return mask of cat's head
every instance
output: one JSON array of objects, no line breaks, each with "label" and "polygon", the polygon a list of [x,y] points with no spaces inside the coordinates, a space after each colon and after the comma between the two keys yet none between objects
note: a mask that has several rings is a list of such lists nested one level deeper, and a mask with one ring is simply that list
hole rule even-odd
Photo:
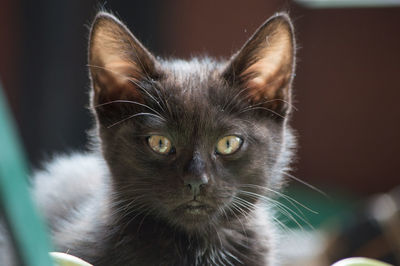
[{"label": "cat's head", "polygon": [[245,215],[259,199],[259,195],[270,194],[282,183],[281,177],[290,160],[289,151],[292,141],[290,132],[286,124],[291,108],[291,89],[295,60],[295,45],[292,26],[287,14],[277,14],[264,23],[240,50],[227,61],[216,61],[207,57],[188,60],[164,60],[156,58],[142,45],[118,19],[107,13],[99,13],[94,20],[90,34],[89,51],[89,66],[92,85],[92,105],[96,115],[103,154],[112,173],[114,189],[125,213],[133,211],[148,213],[190,231],[206,228],[211,224],[219,224]]}]

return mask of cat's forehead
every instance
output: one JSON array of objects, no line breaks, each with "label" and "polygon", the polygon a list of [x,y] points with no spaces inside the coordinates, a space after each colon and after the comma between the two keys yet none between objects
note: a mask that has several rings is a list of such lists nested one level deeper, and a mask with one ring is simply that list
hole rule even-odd
[{"label": "cat's forehead", "polygon": [[200,120],[205,120],[204,115],[212,116],[208,118],[214,118],[218,113],[219,108],[225,100],[217,95],[227,94],[222,92],[226,90],[226,84],[221,74],[224,68],[224,63],[205,57],[203,58],[196,58],[189,60],[180,60],[166,61],[162,64],[164,76],[160,81],[161,88],[164,92],[172,110],[180,117],[190,117],[190,119],[199,120],[199,117],[204,117]]},{"label": "cat's forehead", "polygon": [[221,73],[225,64],[206,57],[202,58],[195,58],[188,60],[176,60],[164,61],[162,64],[163,72],[165,73],[164,82],[165,85],[171,87],[176,87],[182,94],[193,93],[200,89],[205,90],[209,87],[212,86],[221,81]]},{"label": "cat's forehead", "polygon": [[173,128],[179,131],[181,136],[186,134],[188,138],[193,138],[193,134],[201,134],[201,132],[213,132],[216,130],[224,130],[235,124],[230,115],[223,111],[223,107],[227,100],[229,88],[223,78],[224,62],[220,61],[216,61],[208,58],[196,58],[189,60],[184,60],[164,61],[162,64],[164,75],[160,82],[160,89],[165,97],[165,103],[167,106],[165,114],[167,118],[169,127]]}]

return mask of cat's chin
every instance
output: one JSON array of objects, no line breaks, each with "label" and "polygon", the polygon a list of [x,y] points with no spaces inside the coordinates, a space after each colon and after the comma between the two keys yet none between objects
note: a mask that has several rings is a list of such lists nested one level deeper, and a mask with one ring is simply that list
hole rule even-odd
[{"label": "cat's chin", "polygon": [[183,204],[177,207],[173,212],[173,218],[174,222],[185,228],[186,230],[191,231],[196,231],[200,230],[208,225],[214,215],[215,211],[216,210],[209,205],[198,201],[193,200]]}]

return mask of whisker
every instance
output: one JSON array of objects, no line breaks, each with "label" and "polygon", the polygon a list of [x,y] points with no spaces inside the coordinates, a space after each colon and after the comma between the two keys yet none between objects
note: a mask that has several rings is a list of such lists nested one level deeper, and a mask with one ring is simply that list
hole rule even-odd
[{"label": "whisker", "polygon": [[242,89],[237,93],[236,93],[234,97],[233,97],[223,106],[223,110],[227,110],[230,112],[231,110],[232,112],[232,108],[228,110],[228,107],[233,104],[233,103],[240,95],[241,94],[250,88],[246,87]]},{"label": "whisker", "polygon": [[[128,220],[122,230],[123,232],[125,229],[125,228],[139,216],[145,213],[146,213],[143,218],[143,219],[153,210],[150,208],[151,207],[146,205],[142,207],[144,207],[144,210],[140,211],[134,215],[131,219]],[[146,211],[147,209],[147,213]]]},{"label": "whisker", "polygon": [[319,193],[325,197],[331,200],[331,197],[326,193],[314,186],[296,177],[295,176],[288,173],[284,171],[281,171],[281,173],[306,186]]},{"label": "whisker", "polygon": [[[310,228],[314,228],[310,224],[299,216],[289,208],[282,204],[280,205],[278,201],[272,201],[272,200],[268,203],[271,204],[283,215],[291,221],[293,221],[303,232],[304,230],[304,229],[302,225],[297,221],[296,217],[300,218],[304,223],[308,224]],[[291,212],[295,214],[295,216],[292,215]],[[288,211],[289,210],[291,211]]]},{"label": "whisker", "polygon": [[212,224],[213,227],[219,240],[220,246],[221,248],[223,246],[221,238],[218,232],[218,230],[214,224]]},{"label": "whisker", "polygon": [[124,103],[135,104],[146,108],[152,111],[161,117],[163,117],[165,119],[159,112],[145,104],[140,103],[135,101],[125,100],[114,100],[105,103],[99,104],[94,106],[94,108],[96,108],[107,105],[115,103]]},{"label": "whisker", "polygon": [[235,202],[233,201],[231,204],[233,205],[229,207],[228,210],[231,211],[236,218],[240,224],[242,228],[242,231],[246,238],[246,241],[248,241],[247,231],[246,231],[244,226],[241,220],[235,213],[231,208],[232,207],[234,208],[245,217],[246,217],[245,213],[243,211],[240,207],[236,206]]},{"label": "whisker", "polygon": [[247,108],[255,107],[265,104],[278,101],[281,102],[282,102],[288,105],[296,111],[298,111],[298,109],[291,103],[285,100],[281,99],[270,99],[272,100],[267,100],[250,106],[243,109],[249,109]]},{"label": "whisker", "polygon": [[[263,200],[267,202],[272,203],[282,211],[284,211],[286,215],[294,221],[299,227],[303,229],[303,228],[297,221],[294,217],[294,216],[298,218],[303,222],[313,229],[314,227],[304,218],[287,206],[280,202],[276,200],[252,192],[241,190],[239,190],[239,193],[241,193],[257,199]],[[245,199],[240,199],[243,200]]]},{"label": "whisker", "polygon": [[287,233],[290,233],[294,231],[291,229],[277,218],[277,217],[272,216],[273,221],[277,223],[281,229]]},{"label": "whisker", "polygon": [[127,78],[127,80],[131,82],[135,85],[137,86],[149,96],[152,100],[156,102],[159,107],[165,112],[165,110],[157,99],[152,95],[143,87],[138,84],[139,83],[133,80],[134,79]]},{"label": "whisker", "polygon": [[133,213],[138,211],[146,207],[147,205],[143,202],[136,202],[135,204],[131,204],[131,205],[128,209],[126,206],[122,206],[114,211],[113,214],[113,215],[120,214],[119,216],[119,220],[121,220],[126,217]]},{"label": "whisker", "polygon": [[243,187],[247,187],[251,188],[251,187],[269,191],[274,193],[283,198],[286,200],[301,213],[303,214],[301,210],[296,206],[296,204],[302,207],[308,211],[314,214],[320,214],[316,211],[315,211],[303,204],[291,197],[285,194],[269,188],[253,184],[244,184],[240,186]]},{"label": "whisker", "polygon": [[[235,195],[235,199],[239,201],[247,207],[247,208],[250,212],[255,210],[258,207],[255,204],[251,203],[246,200],[236,196]],[[239,203],[238,201],[237,203]]]},{"label": "whisker", "polygon": [[245,112],[259,109],[261,110],[265,110],[270,112],[284,119],[285,117],[271,109],[264,107],[253,107],[245,109],[238,113],[240,113],[240,114]]},{"label": "whisker", "polygon": [[139,116],[146,115],[153,116],[162,120],[164,120],[163,118],[159,116],[152,113],[145,113],[141,112],[143,113],[137,113],[127,117],[119,121],[108,126],[107,128],[110,128],[123,122],[132,118]]},{"label": "whisker", "polygon": [[237,261],[238,263],[243,264],[243,262],[231,253],[229,251],[225,250],[224,252],[230,257]]},{"label": "whisker", "polygon": [[226,250],[221,250],[223,251],[219,253],[220,257],[222,254],[223,258],[222,259],[230,265],[233,266],[235,265],[227,258],[225,254]]}]

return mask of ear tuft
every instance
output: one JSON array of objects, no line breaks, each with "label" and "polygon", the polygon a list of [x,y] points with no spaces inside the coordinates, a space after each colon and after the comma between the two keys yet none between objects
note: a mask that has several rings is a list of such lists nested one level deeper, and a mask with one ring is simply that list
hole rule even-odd
[{"label": "ear tuft", "polygon": [[295,58],[295,43],[292,24],[287,14],[283,13],[278,13],[263,24],[247,42],[238,53],[234,55],[229,66],[224,73],[226,79],[246,90],[247,96],[251,103],[263,106],[283,116],[285,116],[290,109],[291,93],[291,84],[294,72]]}]

